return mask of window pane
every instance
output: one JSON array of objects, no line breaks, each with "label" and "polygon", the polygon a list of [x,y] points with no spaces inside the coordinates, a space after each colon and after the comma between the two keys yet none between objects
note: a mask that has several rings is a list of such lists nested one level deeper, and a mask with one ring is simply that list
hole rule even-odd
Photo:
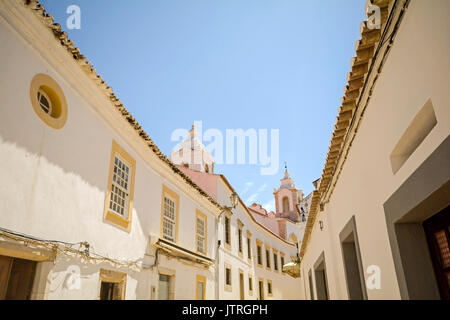
[{"label": "window pane", "polygon": [[163,232],[163,237],[168,240],[172,241],[176,240],[174,238],[175,222],[176,224],[175,217],[175,202],[170,199],[166,197],[164,199],[164,211]]},{"label": "window pane", "polygon": [[258,245],[257,248],[257,252],[258,264],[260,264],[261,266],[262,262],[262,251],[261,246]]},{"label": "window pane", "polygon": [[205,234],[205,232],[204,228],[205,230],[204,220],[199,218],[197,218],[197,233],[202,236],[206,235]]},{"label": "window pane", "polygon": [[239,252],[242,252],[242,231],[240,228],[238,231],[238,244]]},{"label": "window pane", "polygon": [[38,100],[41,107],[44,111],[45,112],[49,114],[50,112],[51,114],[51,107],[50,103],[44,94],[39,91],[37,95],[38,95]]},{"label": "window pane", "polygon": [[204,294],[204,283],[200,281],[198,283],[198,298],[199,300],[203,300],[205,299]]},{"label": "window pane", "polygon": [[127,214],[128,196],[129,175],[124,176],[122,170],[124,167],[129,168],[123,163],[117,155],[114,159],[113,171],[113,175],[112,179],[113,181],[111,188],[111,195],[110,210],[119,215],[125,217]]},{"label": "window pane", "polygon": [[196,227],[197,251],[201,252],[202,253],[206,253],[205,247],[206,237],[206,228],[205,221],[202,217],[197,217],[196,222],[197,220]]},{"label": "window pane", "polygon": [[229,233],[229,229],[230,225],[229,222],[229,218],[227,217],[225,217],[225,241],[228,245],[230,242]]},{"label": "window pane", "polygon": [[174,223],[170,221],[166,218],[164,218],[163,225],[163,237],[168,240],[173,241],[174,241],[173,231],[174,229]]}]

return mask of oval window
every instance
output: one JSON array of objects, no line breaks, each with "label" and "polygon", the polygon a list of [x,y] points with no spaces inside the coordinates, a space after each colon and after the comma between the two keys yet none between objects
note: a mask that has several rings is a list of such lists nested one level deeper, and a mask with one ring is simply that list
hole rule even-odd
[{"label": "oval window", "polygon": [[60,129],[65,125],[67,118],[67,103],[63,91],[54,79],[47,75],[43,74],[37,74],[32,80],[30,88],[30,97],[33,109],[39,118],[47,125],[54,129]]}]

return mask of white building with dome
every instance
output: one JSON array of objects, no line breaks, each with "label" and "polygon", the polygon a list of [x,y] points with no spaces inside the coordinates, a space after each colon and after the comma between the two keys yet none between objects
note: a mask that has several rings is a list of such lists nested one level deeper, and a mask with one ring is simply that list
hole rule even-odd
[{"label": "white building with dome", "polygon": [[[247,207],[238,195],[235,207],[230,202],[230,196],[236,192],[224,175],[214,173],[214,163],[212,157],[199,140],[196,130],[192,127],[187,138],[179,146],[178,150],[174,150],[171,154],[171,161],[178,165],[181,171],[191,179],[216,201],[228,205],[229,209],[223,212],[216,227],[218,239],[217,247],[216,266],[218,273],[216,277],[218,299],[243,299],[247,300],[280,299],[301,299],[304,294],[300,289],[302,280],[296,275],[283,271],[283,266],[296,261],[298,256],[298,235],[289,238],[276,227],[266,223],[265,218],[255,213],[252,207]],[[294,234],[296,223],[285,218],[268,218],[275,224]]]}]

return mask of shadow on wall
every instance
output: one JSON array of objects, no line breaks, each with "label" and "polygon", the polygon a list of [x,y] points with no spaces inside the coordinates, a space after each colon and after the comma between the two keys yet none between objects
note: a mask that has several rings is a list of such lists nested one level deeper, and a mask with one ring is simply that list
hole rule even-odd
[{"label": "shadow on wall", "polygon": [[[46,287],[36,289],[42,291],[45,289],[48,299],[75,299],[94,300],[99,299],[101,282],[100,273],[101,269],[119,272],[127,274],[126,283],[126,291],[134,291],[135,296],[126,293],[130,299],[149,299],[148,283],[150,277],[148,272],[141,272],[124,267],[116,268],[109,262],[92,263],[80,258],[60,255],[53,264],[53,262],[44,263],[35,283],[42,282],[45,278]],[[41,294],[44,292],[38,292],[37,294]]]},{"label": "shadow on wall", "polygon": [[[0,225],[9,229],[42,238],[72,242],[87,241],[96,247],[101,252],[108,248],[107,253],[112,248],[121,250],[122,253],[134,252],[135,259],[142,257],[145,251],[148,239],[145,231],[141,227],[141,219],[150,224],[151,217],[143,213],[148,212],[150,197],[135,197],[133,216],[133,232],[129,233],[103,222],[105,194],[109,164],[109,154],[106,166],[91,168],[92,171],[103,171],[103,187],[99,187],[101,178],[96,179],[96,184],[89,184],[89,175],[81,168],[74,166],[74,170],[66,171],[62,167],[51,162],[45,157],[28,151],[16,143],[6,141],[0,136],[0,156],[2,163],[0,174],[9,187],[0,189],[0,208],[2,212],[15,211],[15,215],[7,216],[0,216]],[[100,239],[114,234],[118,235],[107,242]],[[136,187],[145,190],[146,184],[138,182]],[[153,195],[158,200],[157,206],[160,207],[160,195]],[[79,156],[79,162],[83,162],[83,157]],[[87,174],[86,180],[82,174]],[[135,246],[143,244],[140,248]],[[122,241],[125,237],[128,241]],[[151,181],[150,176],[147,180]]]}]

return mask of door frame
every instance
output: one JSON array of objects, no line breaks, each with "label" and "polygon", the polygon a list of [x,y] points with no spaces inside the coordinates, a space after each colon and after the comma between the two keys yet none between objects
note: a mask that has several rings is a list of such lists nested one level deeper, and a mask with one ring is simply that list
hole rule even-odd
[{"label": "door frame", "polygon": [[428,245],[422,223],[442,210],[450,204],[449,196],[450,192],[450,136],[448,136],[398,188],[388,198],[383,205],[391,250],[397,277],[391,280],[397,280],[401,299],[424,300],[440,300],[440,295],[433,268]]},{"label": "door frame", "polygon": [[242,269],[239,269],[239,284],[240,300],[245,300],[245,286],[244,273]]},{"label": "door frame", "polygon": [[264,289],[264,280],[263,278],[259,278],[258,281],[258,292],[259,300],[265,300]]}]

